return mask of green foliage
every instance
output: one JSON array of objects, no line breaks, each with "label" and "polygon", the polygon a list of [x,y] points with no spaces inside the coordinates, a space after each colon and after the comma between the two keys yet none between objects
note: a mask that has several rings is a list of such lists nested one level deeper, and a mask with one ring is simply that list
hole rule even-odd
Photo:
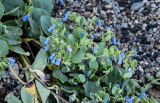
[{"label": "green foliage", "polygon": [[[62,97],[66,97],[69,102],[84,103],[101,103],[109,101],[114,103],[119,102],[125,102],[125,96],[133,96],[135,101],[143,101],[145,102],[154,101],[155,103],[154,99],[146,98],[148,99],[143,100],[138,97],[142,89],[139,84],[138,80],[131,79],[132,75],[133,75],[138,64],[138,62],[132,58],[136,53],[132,51],[127,51],[125,52],[121,51],[117,45],[113,45],[112,38],[116,36],[112,31],[108,29],[104,31],[100,37],[97,37],[95,32],[97,27],[97,17],[93,17],[90,19],[86,19],[82,16],[74,12],[70,12],[70,14],[68,17],[68,21],[64,22],[61,20],[50,17],[55,1],[53,0],[1,0],[0,3],[0,71],[3,72],[8,66],[8,58],[11,56],[18,58],[19,62],[25,69],[25,74],[28,85],[31,80],[38,79],[44,79],[42,82],[35,80],[36,87],[30,87],[24,86],[21,90],[21,98],[24,103],[53,103],[53,101],[56,101],[57,103],[61,103]],[[44,70],[51,72],[52,77],[50,81],[45,80],[45,74],[43,72]],[[11,96],[8,101],[9,102],[14,101],[18,103],[22,103],[19,99],[13,96]],[[53,25],[55,26],[54,30],[50,33],[48,29]],[[32,72],[37,70],[36,75]],[[51,99],[53,94],[55,100]],[[125,57],[121,57],[124,52]],[[119,64],[119,62],[122,58],[122,60]],[[32,71],[29,69],[34,69]],[[51,92],[56,92],[55,94]],[[36,55],[34,59],[35,53]],[[50,87],[46,87],[49,85]],[[97,39],[99,40],[92,40]]]}]

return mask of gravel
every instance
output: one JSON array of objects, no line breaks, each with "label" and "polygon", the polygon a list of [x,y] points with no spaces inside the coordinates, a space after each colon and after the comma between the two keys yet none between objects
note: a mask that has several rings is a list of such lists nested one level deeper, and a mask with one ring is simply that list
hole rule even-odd
[{"label": "gravel", "polygon": [[[99,17],[103,20],[105,25],[102,26],[110,25],[116,33],[117,38],[121,43],[120,47],[123,47],[124,50],[133,50],[137,51],[137,56],[133,57],[139,61],[139,65],[136,73],[135,74],[136,79],[141,79],[139,78],[144,77],[145,81],[147,82],[151,76],[152,77],[157,78],[156,73],[160,71],[160,40],[160,0],[82,0],[72,0],[74,1],[69,3],[65,1],[66,5],[67,6],[63,7],[56,6],[56,13],[52,15],[55,17],[63,17],[65,11],[68,10],[77,12],[82,15],[88,18],[95,16]],[[98,35],[101,33],[97,33]]]}]

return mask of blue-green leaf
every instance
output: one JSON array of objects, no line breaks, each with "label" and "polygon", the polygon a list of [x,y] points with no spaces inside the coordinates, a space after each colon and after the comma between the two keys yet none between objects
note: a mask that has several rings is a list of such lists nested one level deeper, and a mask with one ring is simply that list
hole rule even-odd
[{"label": "blue-green leaf", "polygon": [[48,33],[48,27],[49,29],[52,24],[51,23],[51,18],[48,16],[41,16],[40,20],[41,24],[41,27],[45,34],[50,35],[49,31]]},{"label": "blue-green leaf", "polygon": [[9,46],[9,49],[14,52],[19,54],[29,56],[31,54],[29,52],[25,52],[21,47],[17,46]]},{"label": "blue-green leaf", "polygon": [[4,6],[0,1],[0,20],[4,14]]},{"label": "blue-green leaf", "polygon": [[8,100],[7,98],[7,103],[22,103],[18,98],[12,95],[10,96],[9,96]]},{"label": "blue-green leaf", "polygon": [[0,57],[3,57],[7,55],[9,51],[8,49],[8,45],[6,41],[2,40],[0,40]]},{"label": "blue-green leaf", "polygon": [[42,70],[44,70],[47,64],[47,58],[48,60],[47,52],[43,49],[41,49],[38,53],[33,64],[32,65],[33,69]]},{"label": "blue-green leaf", "polygon": [[46,103],[46,101],[50,94],[50,90],[46,89],[40,82],[36,80],[36,86],[38,90],[40,96],[42,100],[42,103]]},{"label": "blue-green leaf", "polygon": [[34,103],[34,95],[28,92],[25,87],[22,87],[21,92],[21,96],[23,103]]},{"label": "blue-green leaf", "polygon": [[53,7],[53,0],[46,0],[48,1],[44,0],[33,0],[33,3],[34,7],[43,9],[47,11],[49,13],[52,11]]},{"label": "blue-green leaf", "polygon": [[75,63],[79,63],[84,59],[85,55],[85,50],[81,49],[79,50],[77,50],[74,54],[72,58],[72,62]]}]

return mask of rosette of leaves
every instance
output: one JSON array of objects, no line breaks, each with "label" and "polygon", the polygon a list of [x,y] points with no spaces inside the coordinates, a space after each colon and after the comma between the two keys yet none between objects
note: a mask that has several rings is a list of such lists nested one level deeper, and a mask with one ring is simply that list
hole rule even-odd
[{"label": "rosette of leaves", "polygon": [[[70,102],[81,102],[86,103],[87,101],[91,103],[94,102],[104,102],[107,100],[114,102],[123,102],[125,101],[124,97],[128,95],[133,95],[137,92],[133,91],[140,87],[136,80],[130,79],[132,76],[137,65],[136,60],[132,60],[132,56],[134,55],[134,51],[129,51],[125,53],[125,57],[122,65],[118,65],[117,63],[122,52],[116,45],[111,45],[111,39],[115,35],[112,31],[108,30],[101,35],[100,41],[96,42],[92,39],[91,35],[91,28],[89,31],[87,23],[91,23],[92,27],[96,24],[89,22],[93,20],[85,20],[85,18],[75,13],[70,13],[69,19],[70,25],[63,23],[59,20],[49,17],[42,17],[43,19],[50,20],[49,27],[55,24],[56,28],[50,34],[47,38],[43,36],[40,37],[40,40],[43,46],[44,41],[47,39],[49,40],[49,51],[47,51],[49,55],[54,54],[54,58],[62,58],[61,65],[56,67],[48,58],[48,65],[51,70],[53,70],[53,77],[58,79],[58,84],[61,88],[62,94],[69,98]],[[71,52],[67,49],[68,47],[72,48]],[[43,29],[44,34],[47,29]],[[133,68],[130,70],[127,68]],[[96,51],[93,49],[96,48]],[[43,21],[40,22],[43,23]]]}]

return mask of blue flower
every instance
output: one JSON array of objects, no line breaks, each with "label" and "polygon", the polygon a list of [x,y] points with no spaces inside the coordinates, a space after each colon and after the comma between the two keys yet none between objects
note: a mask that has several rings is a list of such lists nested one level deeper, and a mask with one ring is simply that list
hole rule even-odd
[{"label": "blue flower", "polygon": [[113,37],[111,41],[113,45],[116,45],[117,43],[117,41],[115,37]]},{"label": "blue flower", "polygon": [[61,62],[61,59],[59,59],[61,58],[57,59],[55,64],[58,66],[60,66]]},{"label": "blue flower", "polygon": [[64,6],[64,0],[59,0],[60,4],[60,5]]},{"label": "blue flower", "polygon": [[68,47],[67,49],[70,54],[73,50],[71,47]]},{"label": "blue flower", "polygon": [[68,11],[64,14],[63,21],[66,22],[67,22],[70,14],[70,11]]},{"label": "blue flower", "polygon": [[129,98],[128,96],[126,97],[125,98],[127,103],[133,103],[134,97]]},{"label": "blue flower", "polygon": [[80,37],[83,38],[84,34],[84,32],[80,32]]},{"label": "blue flower", "polygon": [[49,38],[46,38],[43,43],[45,46],[49,45]]},{"label": "blue flower", "polygon": [[123,52],[122,51],[121,56],[122,60],[125,59],[125,53]]},{"label": "blue flower", "polygon": [[56,54],[52,53],[49,58],[49,60],[53,60],[55,56],[55,55]]},{"label": "blue flower", "polygon": [[144,92],[142,92],[139,97],[141,99],[146,99],[147,98],[147,94]]},{"label": "blue flower", "polygon": [[102,26],[102,22],[100,18],[99,17],[97,24],[100,29]]},{"label": "blue flower", "polygon": [[22,20],[25,22],[29,21],[29,18],[32,16],[26,15],[22,17]]},{"label": "blue flower", "polygon": [[97,53],[98,52],[98,48],[97,47],[93,47],[92,49],[93,53]]},{"label": "blue flower", "polygon": [[16,62],[16,61],[13,57],[9,57],[11,58],[8,58],[8,62],[9,66],[14,66]]},{"label": "blue flower", "polygon": [[49,33],[53,32],[54,30],[55,32],[56,26],[57,25],[52,25],[48,30]]},{"label": "blue flower", "polygon": [[46,46],[44,46],[44,50],[47,51],[49,51],[50,46],[48,45]]},{"label": "blue flower", "polygon": [[122,59],[120,57],[117,64],[120,65],[122,64]]},{"label": "blue flower", "polygon": [[51,59],[51,63],[53,64],[56,64],[56,59],[55,57],[52,61]]}]

